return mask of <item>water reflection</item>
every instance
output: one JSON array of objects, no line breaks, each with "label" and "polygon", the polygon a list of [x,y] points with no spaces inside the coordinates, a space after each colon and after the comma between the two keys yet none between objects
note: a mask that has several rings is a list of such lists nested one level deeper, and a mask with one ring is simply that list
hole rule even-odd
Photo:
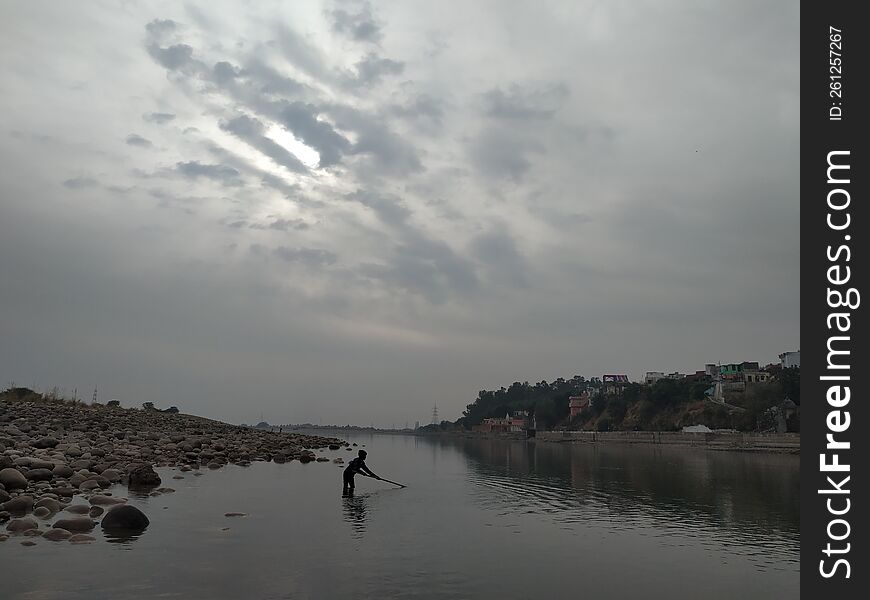
[{"label": "water reflection", "polygon": [[724,546],[728,552],[758,557],[759,568],[782,561],[797,562],[799,547],[799,460],[798,456],[707,451],[650,446],[578,445],[488,440],[461,440],[457,442],[469,461],[468,479],[476,488],[475,498],[479,504],[497,510],[500,515],[545,514],[567,529],[650,530],[666,544],[671,540],[691,538],[702,546]]},{"label": "water reflection", "polygon": [[350,493],[342,497],[344,520],[351,525],[352,532],[351,536],[355,539],[362,539],[366,531],[366,519],[369,508],[369,494],[361,494],[357,495]]}]

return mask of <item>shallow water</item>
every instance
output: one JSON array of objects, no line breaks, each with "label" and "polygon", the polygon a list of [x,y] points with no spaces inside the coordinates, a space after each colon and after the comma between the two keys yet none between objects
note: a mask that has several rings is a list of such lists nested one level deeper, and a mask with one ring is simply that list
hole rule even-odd
[{"label": "shallow water", "polygon": [[[108,543],[97,528],[97,543],[78,546],[35,538],[37,546],[23,548],[18,537],[0,543],[0,597],[14,599],[180,598],[313,599],[372,598],[695,598],[794,598],[799,596],[799,459],[795,456],[721,452],[648,446],[599,446],[365,434],[344,437],[369,451],[368,464],[375,473],[409,485],[405,490],[358,476],[355,497],[341,498],[341,469],[333,463],[256,463],[249,467],[232,466],[175,481],[172,469],[159,469],[164,484],[178,491],[157,497],[131,498],[151,519],[150,527],[137,539]],[[349,460],[356,452],[324,451],[324,455]],[[245,512],[245,517],[224,517],[227,512]]]}]

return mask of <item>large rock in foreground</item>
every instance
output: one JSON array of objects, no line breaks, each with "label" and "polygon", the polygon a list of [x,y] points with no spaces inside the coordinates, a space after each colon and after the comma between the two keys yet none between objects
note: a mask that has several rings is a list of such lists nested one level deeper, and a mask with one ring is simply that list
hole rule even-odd
[{"label": "large rock in foreground", "polygon": [[129,487],[155,487],[160,485],[161,481],[159,476],[150,465],[144,464],[136,467],[129,473]]},{"label": "large rock in foreground", "polygon": [[101,523],[102,528],[110,533],[137,533],[143,531],[150,523],[148,518],[142,511],[135,507],[130,505],[122,505],[114,507],[107,511]]},{"label": "large rock in foreground", "polygon": [[14,468],[5,468],[0,471],[0,482],[4,485],[7,490],[18,489],[25,489],[28,485],[28,480],[20,471]]},{"label": "large rock in foreground", "polygon": [[89,532],[95,527],[96,523],[91,518],[82,516],[58,520],[52,527],[63,529],[74,533],[79,532]]}]

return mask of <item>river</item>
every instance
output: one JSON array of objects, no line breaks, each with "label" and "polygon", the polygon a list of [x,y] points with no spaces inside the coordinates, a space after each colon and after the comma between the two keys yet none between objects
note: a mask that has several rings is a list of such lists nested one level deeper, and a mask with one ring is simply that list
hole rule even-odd
[{"label": "river", "polygon": [[[363,446],[369,453],[367,463],[376,474],[407,484],[404,489],[358,476],[355,497],[341,497],[341,467],[330,463],[256,463],[248,467],[231,466],[175,480],[173,469],[158,469],[165,484],[177,492],[129,499],[152,519],[149,528],[136,539],[110,543],[95,529],[96,543],[78,546],[39,539],[34,547],[22,547],[16,537],[0,543],[0,596],[16,600],[125,598],[285,599],[403,598],[464,599],[613,598],[674,599],[791,598],[799,597],[799,456],[727,452],[655,446],[583,445],[458,438],[334,433],[359,445],[351,451],[325,451],[324,456],[351,459]],[[231,511],[247,516],[225,517]]]}]

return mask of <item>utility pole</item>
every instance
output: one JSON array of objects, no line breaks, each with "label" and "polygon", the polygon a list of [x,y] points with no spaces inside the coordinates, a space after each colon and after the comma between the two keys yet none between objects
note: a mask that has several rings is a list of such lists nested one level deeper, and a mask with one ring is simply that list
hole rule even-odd
[{"label": "utility pole", "polygon": [[432,422],[430,422],[434,425],[438,424],[438,413],[437,404],[434,404],[433,407],[432,418]]},{"label": "utility pole", "polygon": [[97,403],[98,393],[96,385],[94,391],[93,396],[93,400],[91,401],[95,404]]}]

